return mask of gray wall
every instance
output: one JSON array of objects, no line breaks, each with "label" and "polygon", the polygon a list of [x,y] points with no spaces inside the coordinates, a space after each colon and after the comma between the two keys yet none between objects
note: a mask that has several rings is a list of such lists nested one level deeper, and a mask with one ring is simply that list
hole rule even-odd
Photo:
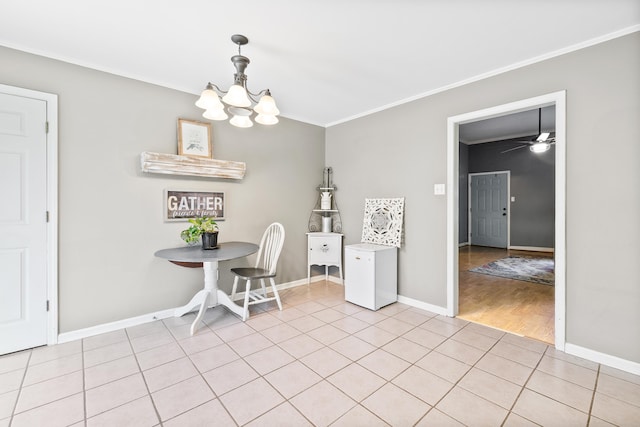
[{"label": "gray wall", "polygon": [[326,158],[341,186],[341,211],[347,244],[358,242],[365,197],[406,197],[405,240],[399,255],[399,294],[440,307],[446,307],[446,228],[447,214],[445,197],[433,195],[433,184],[446,182],[447,118],[453,116],[561,90],[567,90],[567,155],[566,214],[567,265],[566,338],[569,343],[640,363],[640,271],[637,267],[640,251],[637,241],[640,237],[640,169],[637,164],[640,157],[640,55],[640,32],[629,35],[437,94],[329,128],[326,133]]},{"label": "gray wall", "polygon": [[458,176],[459,184],[459,243],[467,243],[469,239],[468,238],[468,187],[469,183],[468,179],[469,167],[469,146],[459,142],[459,174]]},{"label": "gray wall", "polygon": [[[234,128],[226,122],[212,122],[214,158],[247,162],[247,173],[243,181],[151,175],[140,172],[139,160],[141,151],[177,153],[176,126],[178,117],[201,120],[201,110],[192,105],[197,96],[0,47],[0,83],[59,94],[59,330],[66,332],[183,305],[203,286],[202,270],[179,267],[153,256],[157,249],[182,245],[179,235],[186,223],[167,223],[162,220],[163,192],[165,188],[225,191],[227,220],[220,223],[220,241],[240,240],[258,242],[266,226],[275,220],[284,224],[287,236],[279,266],[278,283],[305,278],[307,220],[317,195],[315,188],[323,178],[325,129],[286,119],[274,127]],[[254,259],[221,263],[220,287],[230,291],[231,279],[228,268]]]},{"label": "gray wall", "polygon": [[[549,151],[539,154],[532,153],[527,147],[502,154],[503,151],[521,145],[512,141],[502,141],[490,143],[469,145],[469,173],[475,173],[511,170],[510,196],[515,197],[515,202],[510,203],[511,214],[510,219],[510,246],[523,246],[549,248],[554,248],[555,204],[555,145],[552,145]],[[462,205],[460,219],[462,223]]]}]

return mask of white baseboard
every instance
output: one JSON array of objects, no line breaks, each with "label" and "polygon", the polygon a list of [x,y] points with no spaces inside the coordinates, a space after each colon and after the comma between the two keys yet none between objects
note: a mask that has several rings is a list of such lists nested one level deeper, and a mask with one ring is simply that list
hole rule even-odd
[{"label": "white baseboard", "polygon": [[[57,343],[63,343],[106,333],[147,323],[157,320],[160,320],[174,316],[175,308],[165,310],[107,323],[59,334]],[[278,291],[298,286],[307,285],[307,278],[298,280],[277,285]],[[316,282],[325,280],[324,274],[311,277],[310,282]],[[327,277],[329,281],[342,285],[340,278],[331,275]],[[236,300],[244,298],[244,292],[236,293]]]},{"label": "white baseboard", "polygon": [[435,313],[440,315],[447,316],[446,308],[430,304],[410,298],[398,294],[398,302],[414,307]]},{"label": "white baseboard", "polygon": [[565,353],[576,356],[598,363],[640,376],[640,363],[635,362],[620,358],[593,350],[572,344],[566,342],[565,347]]},{"label": "white baseboard", "polygon": [[540,247],[520,246],[509,246],[509,249],[512,250],[530,251],[535,252],[554,252],[555,250],[554,248]]},{"label": "white baseboard", "polygon": [[174,315],[175,309],[168,309],[156,312],[112,322],[81,329],[69,332],[62,333],[58,335],[58,343],[63,343],[89,337],[122,329],[135,326],[146,323],[171,317]]},{"label": "white baseboard", "polygon": [[459,247],[469,246],[471,244],[468,242],[462,242],[464,243],[459,243]]},{"label": "white baseboard", "polygon": [[[176,309],[167,309],[156,312],[134,317],[59,334],[58,339],[59,344],[93,336],[168,318],[173,316]],[[566,342],[565,349],[566,353],[637,375],[640,375],[640,363],[627,360],[572,344]],[[437,314],[447,316],[446,308],[430,304],[400,295],[398,295],[398,302]],[[293,287],[307,285],[307,278],[277,285],[278,290],[288,289]],[[310,282],[325,281],[324,274],[311,277]],[[328,280],[334,283],[342,285],[342,279],[329,275]],[[243,293],[236,296],[243,298]]]}]

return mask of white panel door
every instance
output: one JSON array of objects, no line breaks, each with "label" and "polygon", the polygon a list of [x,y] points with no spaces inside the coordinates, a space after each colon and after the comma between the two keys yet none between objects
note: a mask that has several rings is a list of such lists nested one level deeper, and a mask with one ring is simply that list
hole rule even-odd
[{"label": "white panel door", "polygon": [[486,174],[470,175],[471,197],[470,209],[471,225],[471,245],[507,248],[508,226],[508,172]]},{"label": "white panel door", "polygon": [[0,93],[0,355],[11,352],[47,344],[47,226],[46,219],[47,193],[46,101]]}]

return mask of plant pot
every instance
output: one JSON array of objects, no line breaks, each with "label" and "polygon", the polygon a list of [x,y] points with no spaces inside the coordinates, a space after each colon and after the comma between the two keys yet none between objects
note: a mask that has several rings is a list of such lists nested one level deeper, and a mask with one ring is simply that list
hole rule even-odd
[{"label": "plant pot", "polygon": [[218,232],[214,232],[212,233],[203,233],[201,237],[202,239],[202,249],[205,250],[209,250],[218,248],[217,244]]}]

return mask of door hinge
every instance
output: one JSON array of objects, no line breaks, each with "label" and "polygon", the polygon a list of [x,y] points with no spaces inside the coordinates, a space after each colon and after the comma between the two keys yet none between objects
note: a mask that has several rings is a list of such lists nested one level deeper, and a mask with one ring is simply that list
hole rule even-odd
[{"label": "door hinge", "polygon": [[49,131],[49,122],[47,122],[49,121],[45,122],[45,133],[47,133],[48,135]]},{"label": "door hinge", "polygon": [[50,309],[50,302],[48,299],[46,302],[46,311],[48,312]]},{"label": "door hinge", "polygon": [[46,211],[46,222],[48,223],[50,220],[50,212],[48,211]]}]

